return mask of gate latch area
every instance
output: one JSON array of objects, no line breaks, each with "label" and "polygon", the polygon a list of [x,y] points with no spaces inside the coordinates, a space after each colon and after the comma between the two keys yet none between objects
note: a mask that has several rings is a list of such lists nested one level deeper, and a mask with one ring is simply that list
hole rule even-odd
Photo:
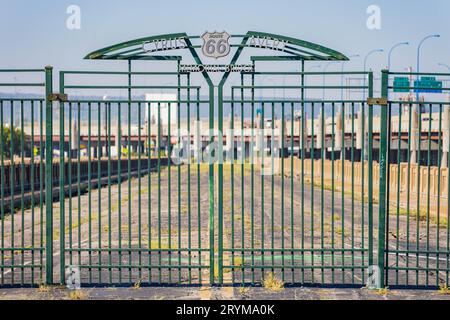
[{"label": "gate latch area", "polygon": [[47,96],[48,101],[54,102],[55,101],[63,102],[67,102],[68,98],[67,94],[56,93],[52,93]]},{"label": "gate latch area", "polygon": [[370,106],[378,105],[381,106],[387,106],[388,104],[388,100],[385,98],[368,98],[367,100],[367,104]]}]

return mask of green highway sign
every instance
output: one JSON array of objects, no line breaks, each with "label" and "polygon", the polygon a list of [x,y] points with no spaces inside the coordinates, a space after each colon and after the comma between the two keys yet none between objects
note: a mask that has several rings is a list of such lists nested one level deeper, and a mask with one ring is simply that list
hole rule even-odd
[{"label": "green highway sign", "polygon": [[424,93],[442,93],[442,81],[438,81],[437,82],[436,77],[421,77],[420,80],[414,82],[415,92]]},{"label": "green highway sign", "polygon": [[394,92],[409,92],[410,82],[408,77],[395,77],[394,80]]}]

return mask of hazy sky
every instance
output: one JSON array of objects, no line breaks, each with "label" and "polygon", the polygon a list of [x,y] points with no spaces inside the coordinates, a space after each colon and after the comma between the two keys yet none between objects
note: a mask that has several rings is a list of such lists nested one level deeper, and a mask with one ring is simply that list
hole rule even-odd
[{"label": "hazy sky", "polygon": [[[145,36],[177,32],[186,32],[190,35],[198,35],[206,31],[225,30],[233,34],[242,34],[249,30],[262,31],[286,35],[321,44],[349,55],[356,53],[363,55],[373,48],[384,48],[386,53],[372,56],[369,62],[370,69],[379,70],[387,65],[387,52],[392,45],[400,41],[411,41],[411,46],[398,49],[393,57],[393,63],[399,71],[409,66],[415,66],[417,44],[422,37],[431,33],[441,33],[441,39],[431,39],[422,49],[422,69],[429,71],[446,71],[437,65],[438,61],[450,64],[450,0],[347,0],[343,1],[331,0],[300,1],[272,0],[205,0],[191,1],[169,0],[165,1],[133,0],[122,1],[116,0],[43,0],[39,1],[9,0],[0,0],[0,37],[1,41],[0,68],[29,67],[40,67],[51,64],[57,69],[71,69],[93,67],[94,62],[81,60],[85,55],[94,50],[123,41]],[[79,5],[81,9],[81,30],[70,30],[66,29],[67,7],[72,4]],[[378,5],[381,9],[381,30],[370,30],[365,26],[368,16],[366,12],[368,5]],[[363,58],[358,58],[348,64],[348,69],[362,69]]]}]

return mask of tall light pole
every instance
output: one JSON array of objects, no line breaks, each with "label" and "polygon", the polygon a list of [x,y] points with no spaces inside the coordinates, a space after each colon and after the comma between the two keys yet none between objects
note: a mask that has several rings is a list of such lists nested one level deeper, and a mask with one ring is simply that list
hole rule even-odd
[{"label": "tall light pole", "polygon": [[[396,44],[389,50],[388,57],[388,67],[387,65],[388,70],[391,70],[391,59],[393,51],[397,48],[401,46],[405,46],[409,45],[409,42],[401,42]],[[390,150],[391,140],[391,127],[392,109],[388,107],[388,125],[387,123],[388,129],[388,142],[387,146],[388,150]],[[387,156],[388,166],[390,162],[390,155],[389,151]],[[387,177],[388,181],[390,181],[390,170],[388,170]],[[387,93],[387,97],[389,97],[389,90],[387,90],[386,95]],[[389,192],[389,186],[388,187],[387,192]]]},{"label": "tall light pole", "polygon": [[[268,78],[267,74],[266,76],[261,77],[261,87],[265,87],[264,86],[264,82],[265,84],[266,80],[271,81],[274,87],[273,90],[273,96],[271,100],[275,100],[276,92],[276,84],[274,80],[269,78]],[[264,88],[263,88],[261,89],[260,90],[261,110],[262,111],[263,111],[264,103],[264,95],[265,93]],[[262,122],[261,125],[264,125]]]},{"label": "tall light pole", "polygon": [[307,72],[312,72],[310,71],[315,68],[319,68],[322,66],[318,65],[312,65],[314,66],[310,66],[307,70]]},{"label": "tall light pole", "polygon": [[[349,62],[347,61],[342,61],[341,64],[341,99],[343,102],[344,98],[344,87],[343,89],[344,83],[344,68],[345,62]],[[356,58],[361,56],[359,54],[356,54],[348,56],[348,58]],[[345,113],[345,109],[344,109],[341,111]]]},{"label": "tall light pole", "polygon": [[[108,119],[107,121],[108,115],[108,106],[107,102],[108,96],[109,95],[105,94],[102,99],[103,99],[105,105],[104,116],[104,122],[105,142],[105,156],[108,149],[106,146],[106,141],[108,141]],[[99,148],[101,151],[103,148],[101,141],[102,141],[101,137],[102,136],[98,137],[98,145],[100,146]],[[118,121],[121,121],[121,118],[119,114],[118,117]],[[102,151],[98,155],[100,159],[101,157]],[[97,124],[100,126],[101,126],[101,124]],[[120,150],[117,151],[120,152]]]},{"label": "tall light pole", "polygon": [[[261,86],[264,86],[264,84],[266,81],[267,80],[271,81],[274,86],[273,91],[273,100],[275,99],[276,91],[276,87],[275,89],[276,84],[274,80],[269,78],[267,77],[269,76],[263,76],[261,79]],[[262,101],[264,97],[264,89],[261,89],[260,93],[260,97]]]},{"label": "tall light pole", "polygon": [[[323,82],[322,91],[323,89],[322,101],[325,101],[325,78],[326,80],[325,74],[328,67],[334,63],[336,63],[336,61],[331,61],[333,62],[328,62],[323,68],[322,78]],[[314,110],[312,110],[312,126],[314,126],[315,120]],[[322,145],[323,158],[325,158],[326,152],[325,147],[324,149]],[[323,109],[321,112],[321,114],[323,110],[324,114],[321,115],[323,118],[325,113],[324,105],[324,102],[322,103]],[[324,129],[321,125],[321,131],[322,133]],[[319,115],[318,122],[320,122],[320,114]],[[318,138],[316,139],[319,139],[319,135],[317,136]],[[314,137],[312,137],[310,138],[314,139]]]},{"label": "tall light pole", "polygon": [[[450,74],[450,66],[448,64],[444,63],[438,63],[438,65],[443,67],[447,68],[447,69]],[[447,93],[447,95],[449,98],[450,101],[450,93]]]},{"label": "tall light pole", "polygon": [[[367,53],[364,59],[364,70],[362,71],[366,72],[367,65],[367,61],[370,56],[375,53],[381,53],[385,51],[382,49],[375,49]],[[367,99],[366,98],[366,91],[364,87],[363,92],[363,100]],[[363,83],[363,87],[367,86],[366,85],[366,75],[364,75]]]},{"label": "tall light pole", "polygon": [[447,68],[447,69],[450,74],[450,66],[448,64],[442,63],[438,63],[438,66],[441,66]]},{"label": "tall light pole", "polygon": [[400,42],[395,45],[389,50],[388,59],[388,70],[390,70],[391,66],[391,59],[393,51],[397,48],[401,46],[407,46],[411,44],[408,42]]},{"label": "tall light pole", "polygon": [[323,89],[323,95],[322,100],[325,100],[325,73],[328,67],[334,63],[335,63],[337,62],[333,61],[328,63],[324,66],[323,71],[322,77],[323,79],[323,86],[322,91]]},{"label": "tall light pole", "polygon": [[[389,50],[388,57],[388,64],[387,69],[390,70],[391,70],[391,68],[392,54],[395,49],[401,46],[407,46],[411,43],[407,42],[401,42],[396,44]],[[387,93],[389,97],[389,89]]]},{"label": "tall light pole", "polygon": [[[313,65],[309,67],[306,72],[312,72],[310,71],[316,68],[321,68],[321,66],[319,65]],[[304,91],[304,99],[305,101],[307,96],[306,94],[307,90],[305,88]]]},{"label": "tall light pole", "polygon": [[[366,79],[367,77],[365,73],[367,68],[367,61],[368,59],[372,54],[385,52],[384,51],[383,49],[375,49],[370,51],[366,54],[366,55],[364,59],[364,64],[363,69],[364,67],[363,86],[363,100],[364,102],[366,99]],[[364,156],[365,160],[368,160],[368,140],[367,142],[368,137],[364,131],[364,141],[365,141],[364,145],[365,153],[364,151]],[[363,101],[363,103],[362,108],[366,109],[365,108],[365,105]],[[365,119],[362,120],[365,121]]]},{"label": "tall light pole", "polygon": [[[441,36],[438,34],[432,34],[434,35],[429,35],[423,38],[420,42],[417,49],[417,67],[416,72],[419,73],[420,73],[420,51],[423,44],[426,40],[433,38],[438,38]],[[416,89],[416,100],[418,103],[419,99],[419,90]],[[419,74],[417,74],[416,80],[419,81]]]}]

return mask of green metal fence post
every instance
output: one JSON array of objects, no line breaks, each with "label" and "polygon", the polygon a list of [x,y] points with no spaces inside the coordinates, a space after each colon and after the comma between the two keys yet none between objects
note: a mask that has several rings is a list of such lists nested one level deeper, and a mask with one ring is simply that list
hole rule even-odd
[{"label": "green metal fence post", "polygon": [[[373,106],[368,106],[368,164],[368,251],[369,249],[368,258],[368,265],[371,266],[373,265]],[[369,97],[373,98],[373,72],[370,72],[368,76],[369,84],[368,93]]]},{"label": "green metal fence post", "polygon": [[52,109],[52,103],[50,100],[50,95],[53,91],[52,81],[53,81],[52,75],[53,67],[46,65],[45,70],[46,75],[45,79],[46,101],[46,111],[45,115],[46,123],[46,142],[45,147],[46,151],[45,158],[45,193],[46,215],[46,284],[53,284],[53,214],[52,205],[53,201],[52,184],[52,169],[53,163],[52,158],[53,154],[52,137],[53,139],[52,116],[53,116]]},{"label": "green metal fence post", "polygon": [[[379,283],[382,288],[385,284],[385,257],[386,215],[386,187],[387,179],[386,181],[387,163],[387,124],[387,118],[388,106],[381,106],[381,114],[380,119],[381,123],[380,134],[379,167],[380,172],[379,177],[379,206],[378,235],[378,263],[380,280]],[[388,86],[388,70],[382,70],[382,86],[381,90],[382,94],[382,98],[387,98]]]},{"label": "green metal fence post", "polygon": [[[211,163],[211,159],[209,162],[209,218],[210,254],[210,282],[211,286],[214,283],[215,277],[214,254],[215,256],[214,240],[215,236],[214,231],[214,211],[215,213],[214,204],[214,163]],[[214,87],[212,83],[208,82],[209,86],[209,142],[211,146],[213,144],[214,138],[212,134],[214,127]]]},{"label": "green metal fence post", "polygon": [[[60,122],[59,128],[60,138],[59,146],[60,150],[60,162],[59,167],[60,190],[59,194],[60,208],[60,282],[62,285],[65,281],[65,231],[64,233],[65,227],[65,175],[64,171],[65,161],[64,147],[65,139],[64,112],[65,102],[59,102]],[[63,94],[64,92],[64,72],[60,71],[59,78],[60,93]]]},{"label": "green metal fence post", "polygon": [[223,154],[223,91],[223,87],[224,83],[221,82],[218,88],[218,187],[218,197],[217,201],[218,207],[217,206],[218,214],[218,265],[217,263],[218,271],[218,282],[221,286],[223,283],[223,160],[222,162]]}]

